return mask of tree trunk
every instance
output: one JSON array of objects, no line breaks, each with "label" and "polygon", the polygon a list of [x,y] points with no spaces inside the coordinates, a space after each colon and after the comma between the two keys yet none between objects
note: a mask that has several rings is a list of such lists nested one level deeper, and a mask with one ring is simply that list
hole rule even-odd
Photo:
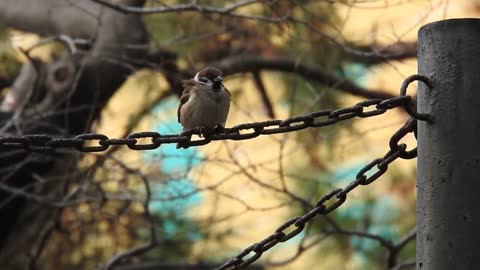
[{"label": "tree trunk", "polygon": [[[148,38],[141,16],[122,14],[89,1],[35,0],[0,1],[0,23],[13,28],[46,36],[54,36],[65,35],[72,39],[84,39],[90,42],[89,49],[71,55],[67,53],[47,63],[37,62],[34,68],[24,71],[12,88],[12,94],[19,94],[25,103],[23,108],[17,107],[0,115],[0,121],[14,123],[3,129],[0,135],[43,134],[69,136],[90,131],[92,123],[97,119],[102,108],[133,71],[127,63],[131,60],[141,59],[146,53]],[[47,179],[51,177],[65,176],[76,169],[76,163],[80,156],[75,153],[51,154],[27,153],[22,151],[1,149],[0,162],[0,193],[2,206],[0,210],[0,264],[3,269],[20,269],[33,268],[35,257],[41,254],[41,248],[50,231],[56,224],[56,219],[62,208],[61,202],[65,196],[65,188],[75,176],[65,177],[60,181],[53,181],[46,185],[42,184],[40,189],[34,187],[38,178]],[[145,0],[118,0],[123,4],[142,6]],[[22,191],[34,195],[30,196],[22,196]],[[25,81],[25,76],[34,79]]]}]

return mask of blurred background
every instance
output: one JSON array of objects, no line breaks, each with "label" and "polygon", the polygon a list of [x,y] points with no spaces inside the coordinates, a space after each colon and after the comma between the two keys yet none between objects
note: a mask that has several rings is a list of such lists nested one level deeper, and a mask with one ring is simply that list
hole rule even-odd
[{"label": "blurred background", "polygon": [[[364,100],[398,96],[401,83],[408,76],[416,73],[416,33],[422,25],[439,20],[480,16],[480,2],[475,0],[349,0],[235,1],[47,0],[40,4],[35,1],[0,2],[0,136],[35,134],[70,137],[89,132],[105,134],[111,138],[122,138],[133,132],[154,131],[163,134],[177,134],[183,130],[176,117],[182,81],[206,66],[217,66],[224,71],[225,85],[233,95],[227,126],[307,114],[315,111],[347,107]],[[389,138],[409,117],[400,107],[378,116],[364,119],[356,118],[328,126],[240,141],[218,141],[199,147],[176,149],[174,144],[165,144],[154,150],[134,151],[126,147],[111,147],[105,152],[91,154],[65,149],[51,153],[29,153],[9,149],[0,151],[0,215],[1,219],[0,260],[3,269],[152,269],[211,269],[236,255],[245,248],[269,235],[286,220],[307,212],[321,196],[354,180],[359,169],[387,152]],[[301,234],[269,250],[253,266],[257,269],[414,269],[415,256],[416,160],[396,160],[380,179],[368,186],[358,188],[350,194],[346,203],[328,216],[314,219]],[[415,148],[415,138],[411,135],[404,142]],[[387,245],[402,242],[395,252]]]}]

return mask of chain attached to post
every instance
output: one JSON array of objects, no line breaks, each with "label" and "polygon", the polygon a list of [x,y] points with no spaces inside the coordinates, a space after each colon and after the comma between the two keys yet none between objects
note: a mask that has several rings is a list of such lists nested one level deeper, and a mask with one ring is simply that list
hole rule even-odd
[{"label": "chain attached to post", "polygon": [[407,151],[407,144],[398,142],[403,138],[410,133],[416,132],[416,119],[412,117],[400,128],[392,135],[389,144],[390,150],[381,158],[375,159],[363,167],[357,174],[355,179],[343,188],[334,190],[320,198],[312,209],[302,216],[293,218],[278,227],[275,232],[259,242],[250,246],[215,270],[231,270],[244,268],[260,258],[263,253],[272,248],[280,242],[284,242],[301,233],[305,227],[306,223],[320,215],[326,215],[338,208],[346,201],[348,193],[361,185],[369,185],[381,176],[387,171],[389,164],[399,158],[404,159],[411,159],[417,156],[416,148]]},{"label": "chain attached to post", "polygon": [[[427,87],[431,89],[433,88],[433,84],[432,80],[428,77],[423,75],[416,74],[408,77],[404,80],[401,86],[400,93],[400,97],[405,97],[407,89],[410,83],[414,81],[420,81],[424,83]],[[418,113],[413,107],[413,103],[411,99],[409,101],[404,104],[404,107],[408,114],[409,114],[416,119],[429,122],[432,122],[433,120],[431,116],[427,114]]]},{"label": "chain attached to post", "polygon": [[[122,139],[112,139],[103,134],[82,134],[72,138],[57,138],[48,135],[0,136],[0,149],[20,149],[32,152],[52,152],[56,149],[74,149],[81,152],[100,152],[107,151],[110,146],[124,145],[133,150],[149,150],[158,148],[163,144],[180,143],[183,147],[199,146],[207,144],[213,141],[224,140],[247,140],[263,135],[268,135],[298,131],[308,128],[317,128],[332,125],[336,123],[357,117],[362,118],[368,118],[383,114],[387,111],[397,107],[409,108],[411,97],[405,95],[384,100],[380,99],[374,99],[360,102],[350,107],[334,110],[324,110],[310,113],[305,115],[288,118],[284,120],[273,120],[241,124],[230,128],[226,128],[218,132],[204,135],[202,139],[192,140],[192,135],[202,135],[193,130],[171,135],[162,135],[156,132],[140,132],[131,134]],[[151,142],[139,144],[139,139],[147,139]],[[422,118],[426,116],[416,114]]]},{"label": "chain attached to post", "polygon": [[[412,117],[392,135],[389,141],[389,150],[383,157],[375,159],[359,170],[355,179],[343,188],[334,190],[320,198],[312,209],[303,215],[291,219],[279,226],[272,234],[260,241],[248,247],[236,256],[216,269],[219,270],[244,268],[256,261],[267,251],[281,242],[285,242],[301,233],[309,222],[319,215],[326,215],[340,207],[346,200],[349,193],[359,186],[371,184],[388,170],[388,165],[398,159],[411,159],[417,157],[417,147],[407,151],[407,145],[399,142],[410,133],[416,134],[417,128],[417,120],[432,121],[432,116],[416,112],[413,108],[412,97],[406,95],[407,88],[410,83],[417,80],[432,88],[432,81],[428,77],[420,75],[412,75],[403,82],[400,92],[400,96],[384,100],[377,99],[362,101],[350,107],[334,110],[323,110],[281,120],[272,120],[242,124],[209,134],[198,134],[194,129],[179,134],[163,135],[156,132],[140,132],[131,134],[122,139],[111,139],[103,134],[81,134],[71,138],[57,138],[46,135],[32,135],[0,137],[0,150],[7,149],[18,149],[33,152],[52,152],[58,149],[74,149],[81,152],[100,152],[107,151],[110,146],[124,145],[133,150],[149,150],[158,148],[163,144],[178,143],[185,147],[205,145],[213,141],[224,140],[247,140],[263,135],[267,135],[298,131],[308,128],[315,128],[327,126],[356,117],[365,118],[377,116],[397,107],[403,107]],[[193,134],[205,136],[198,140],[192,140]],[[139,139],[148,139],[148,143],[139,143]]]}]

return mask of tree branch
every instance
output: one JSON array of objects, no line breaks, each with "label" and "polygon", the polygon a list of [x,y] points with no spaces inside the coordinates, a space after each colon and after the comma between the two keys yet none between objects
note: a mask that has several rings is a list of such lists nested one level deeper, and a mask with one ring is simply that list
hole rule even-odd
[{"label": "tree branch", "polygon": [[348,56],[352,61],[359,62],[369,65],[374,65],[384,63],[388,61],[398,61],[417,57],[417,42],[403,42],[399,41],[399,42],[384,46],[374,45],[367,45],[355,47],[346,47],[345,51],[347,52]]},{"label": "tree branch", "polygon": [[303,64],[290,59],[278,57],[274,58],[269,58],[253,55],[244,55],[240,56],[236,56],[224,59],[219,62],[211,64],[221,69],[225,75],[229,75],[237,73],[248,72],[257,72],[262,70],[279,71],[283,72],[294,73],[305,78],[319,83],[345,92],[353,95],[368,98],[379,98],[384,99],[391,98],[395,96],[383,90],[367,89],[357,85],[347,79],[338,78],[322,69],[321,67],[317,66]]},{"label": "tree branch", "polygon": [[272,103],[269,97],[261,77],[260,72],[257,71],[252,73],[254,82],[259,93],[262,101],[262,103],[266,111],[268,117],[272,118],[273,120],[275,117],[275,115]]},{"label": "tree branch", "polygon": [[[18,0],[14,1],[0,1],[0,22],[7,26],[24,31],[36,33],[42,35],[52,35],[56,36],[61,34],[68,35],[74,38],[81,38],[88,39],[92,38],[98,26],[98,18],[100,11],[98,4],[91,3],[83,1],[49,0],[36,1],[26,0]],[[55,12],[51,12],[54,7]]]},{"label": "tree branch", "polygon": [[[114,269],[121,270],[208,270],[213,269],[219,266],[218,264],[208,263],[186,264],[188,263],[177,263],[155,262],[141,262],[143,263],[138,263],[126,266],[121,266]],[[244,269],[251,270],[261,270],[266,269],[260,264],[252,264]]]},{"label": "tree branch", "polygon": [[290,17],[288,14],[281,17],[273,17],[235,13],[234,11],[242,7],[258,3],[269,2],[265,0],[245,0],[239,1],[227,7],[218,7],[199,5],[195,3],[189,4],[182,4],[169,6],[151,7],[138,7],[120,4],[105,0],[89,0],[91,1],[122,13],[129,14],[154,14],[180,12],[196,12],[210,14],[215,14],[250,20],[256,20],[277,23],[288,21]]}]

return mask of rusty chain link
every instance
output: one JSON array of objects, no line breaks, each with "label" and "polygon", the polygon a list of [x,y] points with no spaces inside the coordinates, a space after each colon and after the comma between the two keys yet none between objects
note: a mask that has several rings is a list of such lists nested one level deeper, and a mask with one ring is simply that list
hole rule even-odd
[{"label": "rusty chain link", "polygon": [[[424,83],[429,89],[433,89],[433,81],[429,77],[422,75],[416,74],[408,77],[403,81],[401,87],[400,92],[400,96],[406,96],[407,89],[410,83],[414,81],[419,81]],[[430,115],[422,113],[419,113],[414,109],[413,102],[412,102],[404,107],[407,113],[409,114],[416,119],[424,121],[432,122],[433,119],[432,119]]]},{"label": "rusty chain link", "polygon": [[[251,264],[260,258],[264,252],[270,249],[279,243],[284,242],[301,233],[305,227],[306,223],[320,215],[326,215],[341,206],[346,200],[347,194],[360,185],[367,185],[372,183],[386,172],[390,163],[399,158],[404,159],[411,159],[417,157],[417,149],[407,150],[407,144],[398,142],[408,134],[416,132],[417,120],[412,117],[399,129],[392,135],[389,144],[390,149],[382,158],[378,158],[372,161],[359,170],[355,179],[342,189],[336,189],[325,195],[316,202],[315,207],[305,214],[291,219],[278,227],[275,232],[264,239],[248,247],[236,256],[217,268],[215,270],[231,270],[244,268]],[[348,114],[353,110],[348,110]]]},{"label": "rusty chain link", "polygon": [[[179,134],[165,135],[155,132],[140,132],[131,134],[122,139],[112,139],[103,134],[82,134],[72,138],[58,138],[46,135],[0,136],[0,149],[21,149],[32,152],[51,152],[56,149],[65,148],[74,149],[81,152],[102,152],[108,150],[110,146],[123,145],[133,150],[149,150],[158,148],[163,144],[178,143],[183,147],[206,145],[212,141],[225,140],[242,140],[251,139],[263,135],[267,135],[297,131],[311,127],[315,128],[327,126],[355,117],[366,118],[382,114],[391,109],[401,106],[410,108],[411,97],[404,95],[388,99],[377,99],[362,101],[350,107],[334,110],[324,110],[310,113],[305,115],[288,118],[284,120],[272,120],[242,124],[209,134],[204,134],[202,139],[192,140],[192,134],[200,134],[194,130],[186,131]],[[149,143],[140,143],[139,139],[149,139]]]}]

